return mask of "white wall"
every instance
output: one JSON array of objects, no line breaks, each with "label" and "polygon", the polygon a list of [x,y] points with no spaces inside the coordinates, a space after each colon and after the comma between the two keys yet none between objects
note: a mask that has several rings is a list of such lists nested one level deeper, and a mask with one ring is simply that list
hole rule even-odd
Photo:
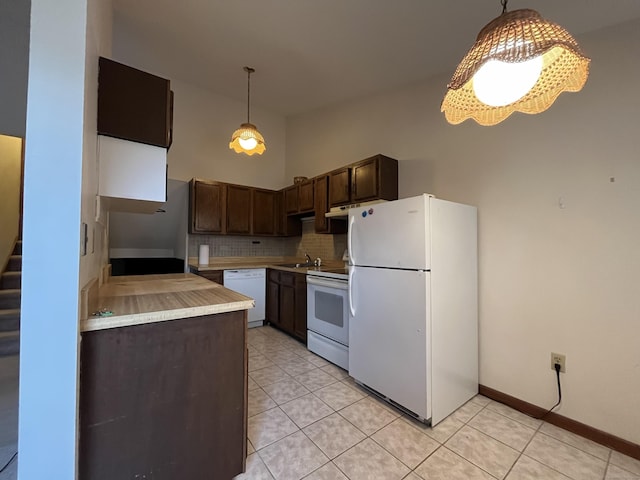
[{"label": "white wall", "polygon": [[29,0],[1,0],[0,5],[0,74],[0,125],[0,133],[20,137],[25,136],[28,65],[30,6]]},{"label": "white wall", "polygon": [[[45,478],[74,479],[76,474],[78,394],[79,312],[79,292],[85,277],[97,275],[98,262],[79,255],[79,236],[81,220],[90,220],[95,212],[84,204],[94,195],[96,163],[94,118],[97,86],[96,52],[103,46],[109,20],[99,16],[105,6],[101,0],[31,0],[31,17],[25,160],[24,224],[19,411],[19,480],[33,480]],[[99,258],[103,252],[95,251],[94,255]]]},{"label": "white wall", "polygon": [[116,212],[111,212],[109,218],[109,242],[110,258],[151,257],[167,257],[186,258],[186,239],[188,224],[188,203],[189,187],[187,182],[170,179],[167,183],[167,202],[160,207],[165,211],[151,214]]},{"label": "white wall", "polygon": [[[640,214],[640,176],[638,120],[640,101],[636,86],[640,83],[640,21],[587,35],[579,39],[585,51],[592,57],[591,75],[582,93],[563,94],[548,111],[536,116],[517,114],[496,127],[481,127],[468,121],[458,126],[448,125],[439,109],[449,75],[413,87],[290,119],[287,124],[287,174],[314,175],[380,152],[400,160],[400,197],[427,192],[443,198],[479,206],[479,277],[480,383],[545,408],[556,401],[555,373],[550,369],[550,352],[567,354],[567,373],[563,375],[563,404],[556,412],[636,443],[640,443],[639,387],[640,369],[640,282],[636,272],[640,270]],[[314,130],[313,138],[302,134]]]},{"label": "white wall", "polygon": [[[175,96],[174,109],[174,139],[169,154],[169,177],[173,179],[186,180],[197,177],[266,188],[278,189],[286,185],[284,178],[285,150],[286,139],[285,132],[286,125],[284,117],[251,107],[251,120],[258,128],[265,138],[267,149],[263,154],[250,156],[236,153],[228,147],[232,133],[246,120],[246,102],[239,102],[177,80],[171,79],[171,86]],[[239,75],[239,83],[247,80]]]}]

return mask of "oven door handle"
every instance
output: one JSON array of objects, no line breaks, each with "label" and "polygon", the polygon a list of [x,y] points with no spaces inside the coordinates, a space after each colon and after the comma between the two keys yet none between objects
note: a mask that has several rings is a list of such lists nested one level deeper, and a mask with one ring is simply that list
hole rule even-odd
[{"label": "oven door handle", "polygon": [[348,300],[350,313],[351,317],[355,316],[355,311],[353,305],[353,295],[352,290],[353,280],[353,276],[355,273],[355,268],[353,267],[349,269],[348,291],[349,302]]},{"label": "oven door handle", "polygon": [[315,285],[330,288],[334,288],[342,290],[348,290],[347,282],[343,280],[333,280],[312,276],[307,276],[307,284]]}]

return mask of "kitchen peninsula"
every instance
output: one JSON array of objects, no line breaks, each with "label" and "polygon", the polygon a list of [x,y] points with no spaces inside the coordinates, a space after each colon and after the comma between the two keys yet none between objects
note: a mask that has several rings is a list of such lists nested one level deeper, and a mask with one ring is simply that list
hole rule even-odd
[{"label": "kitchen peninsula", "polygon": [[201,478],[205,472],[229,479],[243,471],[246,456],[247,384],[246,310],[253,307],[253,300],[193,274],[159,275],[114,277],[100,287],[97,297],[89,301],[88,312],[99,307],[102,316],[90,316],[81,321],[79,479],[94,480],[121,478],[152,478],[156,479]]}]

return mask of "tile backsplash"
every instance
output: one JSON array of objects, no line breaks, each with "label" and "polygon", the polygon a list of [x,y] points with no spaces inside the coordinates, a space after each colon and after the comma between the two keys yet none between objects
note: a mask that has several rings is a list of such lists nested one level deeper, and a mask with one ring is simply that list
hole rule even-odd
[{"label": "tile backsplash", "polygon": [[304,258],[304,252],[308,253],[314,260],[317,256],[325,260],[341,260],[342,256],[347,244],[346,234],[331,235],[327,234],[316,234],[314,230],[314,218],[306,218],[302,220],[302,237],[281,237],[210,235],[189,235],[189,257],[198,257],[199,245],[208,243],[211,257],[265,256],[294,256]]}]

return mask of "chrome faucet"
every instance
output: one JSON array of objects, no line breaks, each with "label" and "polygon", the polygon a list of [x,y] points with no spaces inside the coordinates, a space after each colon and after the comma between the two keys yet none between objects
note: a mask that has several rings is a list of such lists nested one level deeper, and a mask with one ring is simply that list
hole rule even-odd
[{"label": "chrome faucet", "polygon": [[313,261],[312,261],[310,256],[305,252],[306,264],[308,265],[312,265],[313,263]]}]

